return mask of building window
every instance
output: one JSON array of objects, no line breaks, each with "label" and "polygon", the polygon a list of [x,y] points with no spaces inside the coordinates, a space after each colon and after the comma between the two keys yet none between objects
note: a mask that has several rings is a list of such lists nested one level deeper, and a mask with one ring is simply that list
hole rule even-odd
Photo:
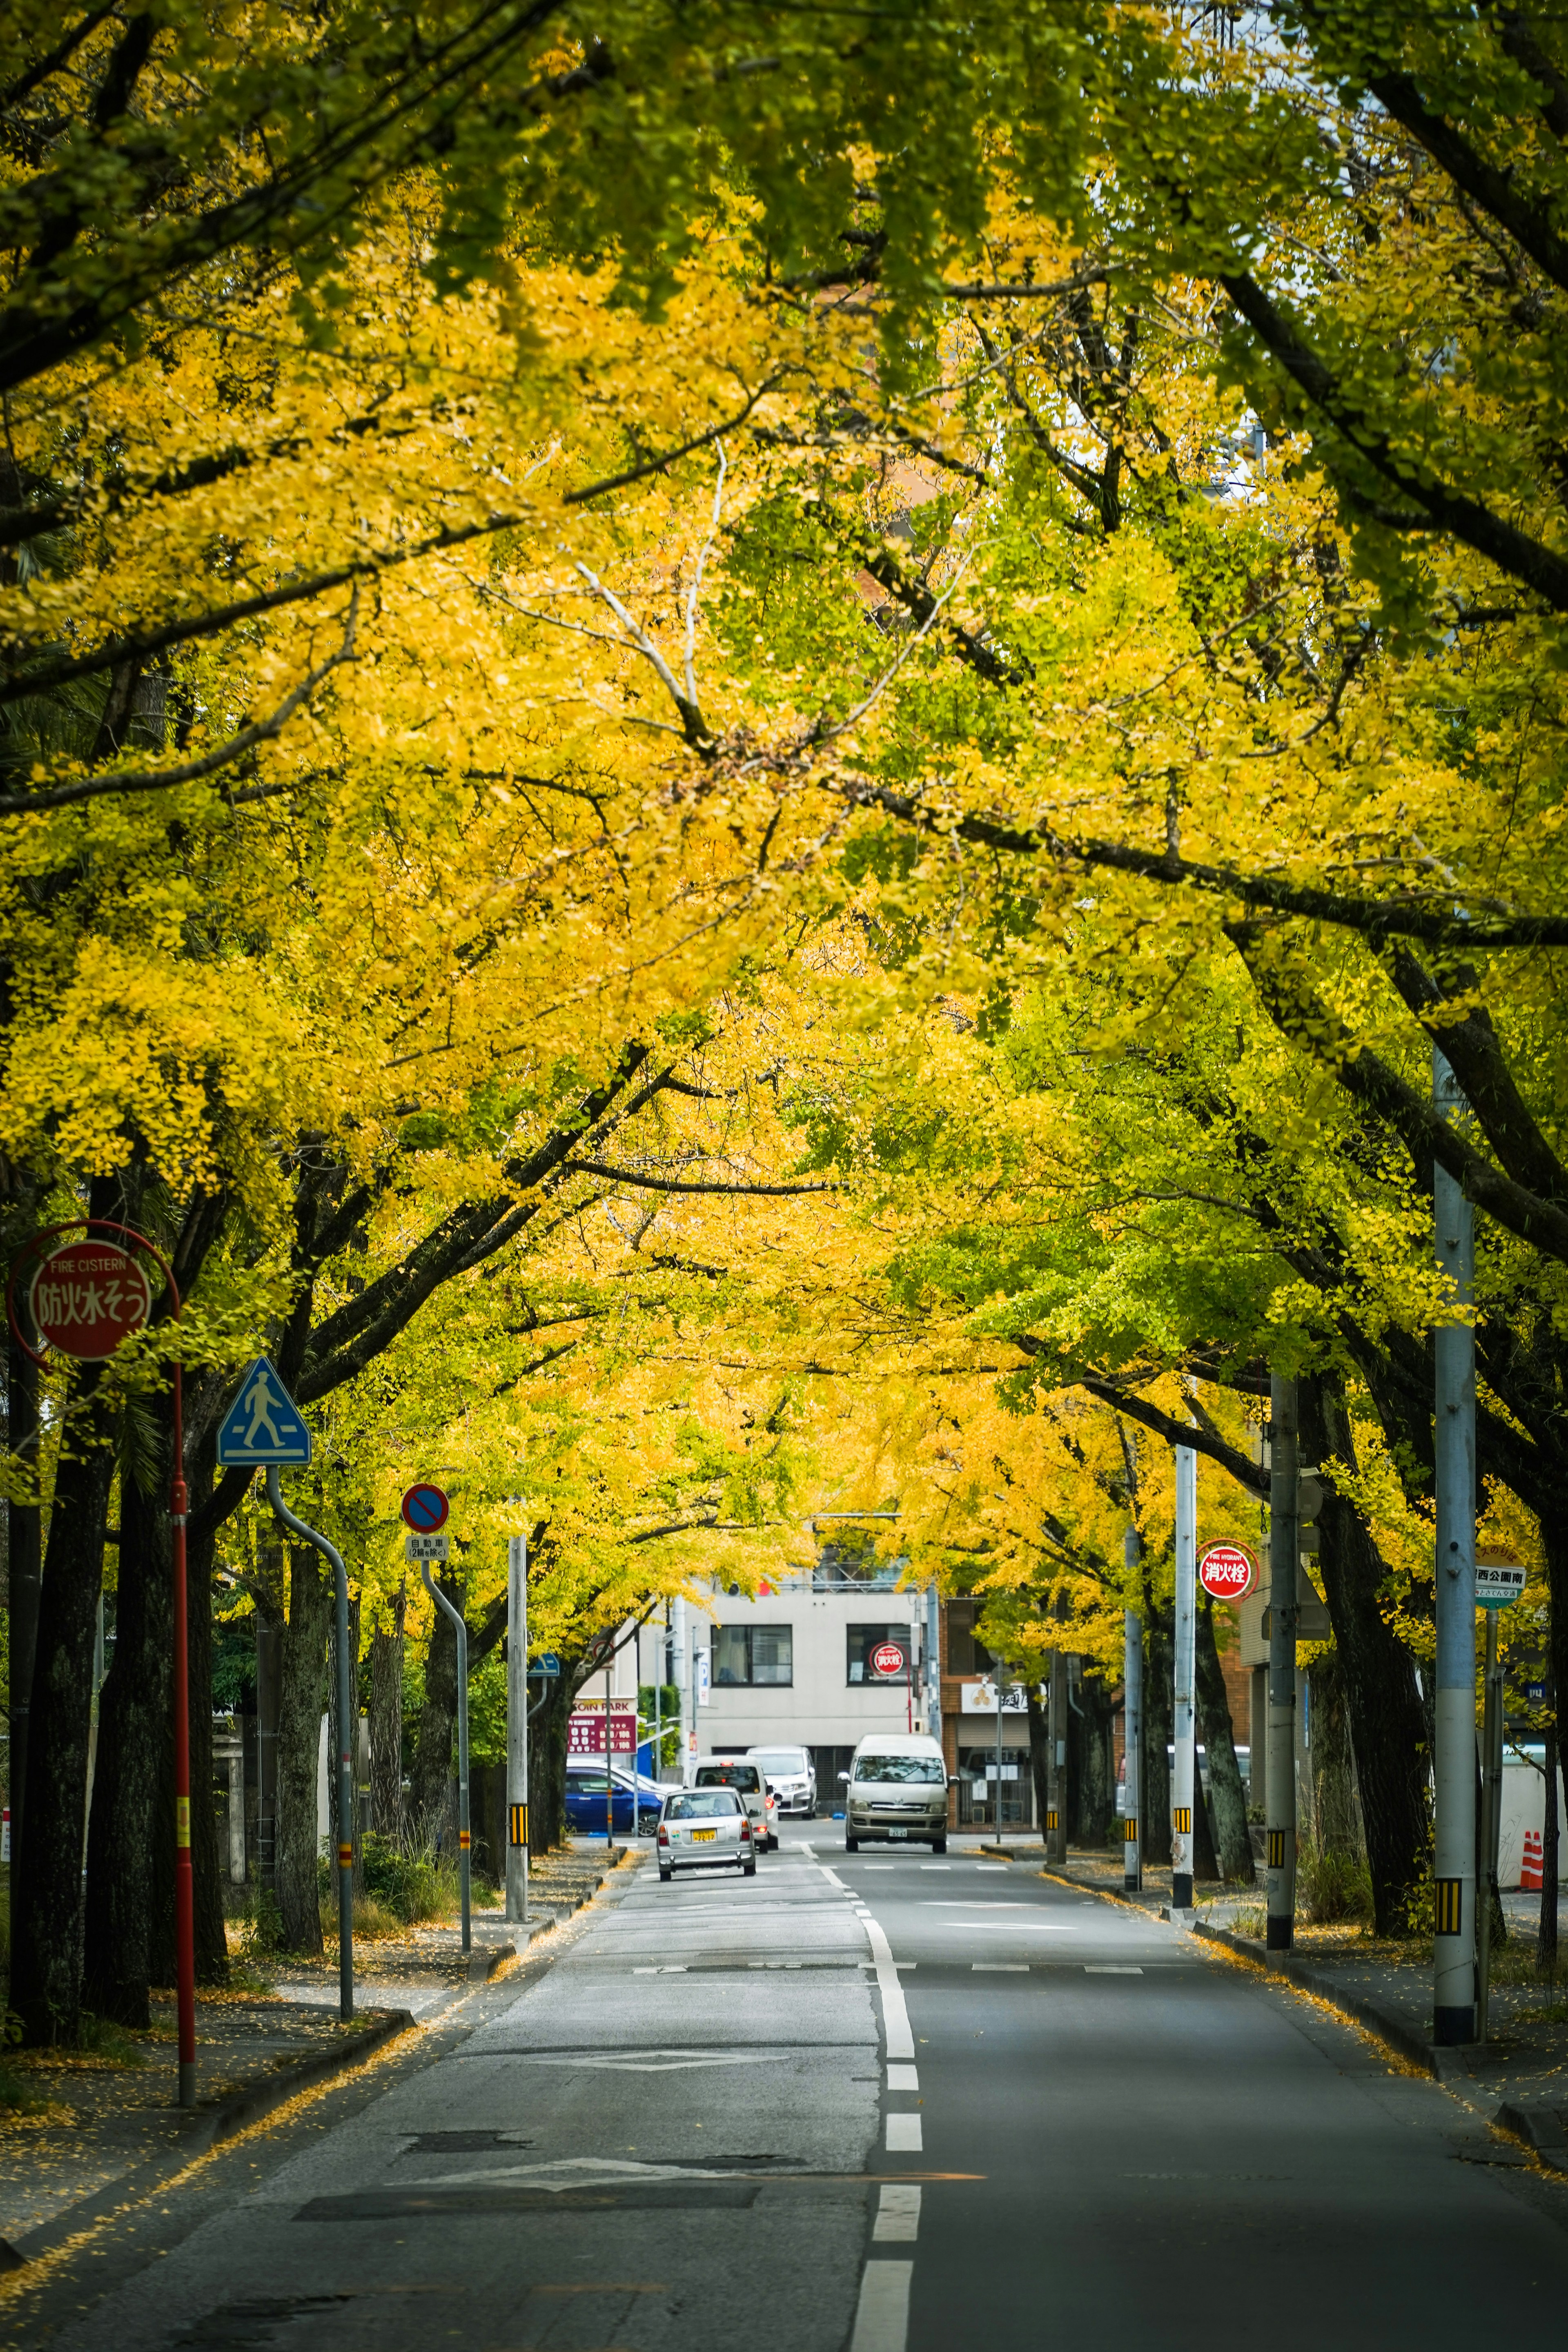
[{"label": "building window", "polygon": [[793,1685],[793,1629],[787,1625],[747,1624],[717,1627],[713,1640],[714,1682],[721,1687],[756,1685],[785,1686]]},{"label": "building window", "polygon": [[[850,1624],[847,1628],[847,1678],[848,1685],[907,1685],[911,1682],[914,1639],[909,1622],[895,1624],[880,1623]],[[887,1670],[891,1651],[899,1652],[899,1664],[890,1671]],[[889,1654],[879,1660],[879,1653]]]}]

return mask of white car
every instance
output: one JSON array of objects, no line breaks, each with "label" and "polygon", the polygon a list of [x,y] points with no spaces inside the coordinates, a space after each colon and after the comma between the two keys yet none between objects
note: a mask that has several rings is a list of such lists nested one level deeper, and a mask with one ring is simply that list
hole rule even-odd
[{"label": "white car", "polygon": [[845,1851],[854,1853],[862,1843],[910,1841],[929,1843],[935,1854],[946,1852],[948,1823],[948,1787],[942,1747],[926,1735],[873,1734],[863,1738],[857,1748],[849,1774],[840,1776],[847,1783]]},{"label": "white car", "polygon": [[750,1818],[737,1791],[725,1788],[703,1788],[671,1792],[665,1801],[657,1834],[657,1850],[660,1881],[668,1884],[677,1870],[738,1866],[745,1876],[755,1875],[757,1843]]},{"label": "white car", "polygon": [[757,1763],[775,1801],[778,1816],[816,1817],[818,1791],[809,1750],[801,1746],[783,1745],[748,1748],[746,1760]]}]

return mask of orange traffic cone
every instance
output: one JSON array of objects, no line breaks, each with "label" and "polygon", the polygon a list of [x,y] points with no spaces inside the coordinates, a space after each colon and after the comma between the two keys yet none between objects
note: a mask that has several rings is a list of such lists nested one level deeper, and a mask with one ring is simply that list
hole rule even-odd
[{"label": "orange traffic cone", "polygon": [[1523,1853],[1520,1884],[1521,1890],[1540,1891],[1542,1885],[1543,1843],[1542,1832],[1529,1830],[1524,1832]]}]

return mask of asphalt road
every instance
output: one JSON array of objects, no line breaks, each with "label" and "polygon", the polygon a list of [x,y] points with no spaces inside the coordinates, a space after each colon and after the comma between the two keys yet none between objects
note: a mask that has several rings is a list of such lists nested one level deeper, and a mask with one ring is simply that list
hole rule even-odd
[{"label": "asphalt road", "polygon": [[1210,2347],[1218,2329],[1257,2331],[1270,2347],[1469,2347],[1501,2325],[1525,2341],[1557,2342],[1568,2304],[1568,2186],[1536,2174],[1433,2083],[1395,2071],[1351,2028],[1141,1915],[959,1852],[848,1857],[827,1822],[792,1832],[754,1878],[623,1874],[544,1963],[475,1999],[396,2065],[195,2174],[111,2247],[87,2250],[15,2339],[110,2352],[1032,2352],[1048,2337],[1085,2347]]}]

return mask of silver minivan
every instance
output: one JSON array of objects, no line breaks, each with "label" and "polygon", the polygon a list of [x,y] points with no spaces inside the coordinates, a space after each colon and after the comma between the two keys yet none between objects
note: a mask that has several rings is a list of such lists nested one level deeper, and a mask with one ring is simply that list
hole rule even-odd
[{"label": "silver minivan", "polygon": [[934,1853],[946,1853],[948,1821],[947,1769],[941,1744],[929,1735],[869,1734],[858,1743],[847,1780],[845,1851],[854,1853],[863,1843],[906,1842],[929,1843]]}]

